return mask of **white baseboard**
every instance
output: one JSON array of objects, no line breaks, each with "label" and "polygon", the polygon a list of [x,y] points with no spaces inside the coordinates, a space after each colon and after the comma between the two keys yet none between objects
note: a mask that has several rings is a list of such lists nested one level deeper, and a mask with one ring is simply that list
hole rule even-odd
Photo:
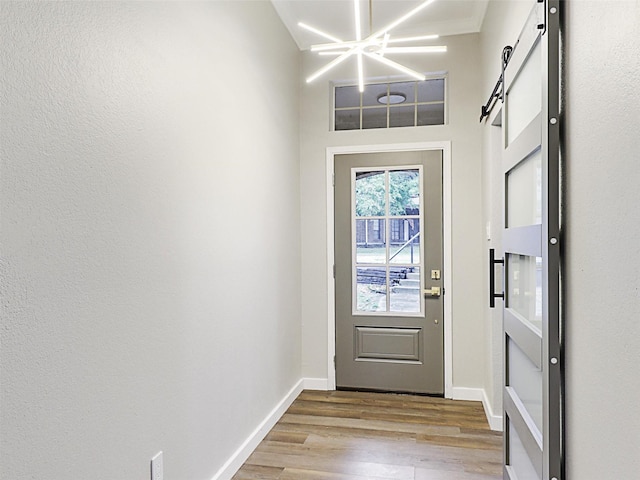
[{"label": "white baseboard", "polygon": [[455,400],[480,401],[481,402],[485,391],[481,388],[454,387],[451,388],[451,389],[451,398]]},{"label": "white baseboard", "polygon": [[491,430],[498,431],[503,431],[503,418],[499,415],[495,415],[492,409],[485,390],[480,388],[453,387],[451,390],[451,398],[455,400],[459,400],[478,401],[482,402],[486,417]]},{"label": "white baseboard", "polygon": [[496,431],[503,431],[503,415],[495,415],[492,408],[488,398],[485,390],[483,388],[483,396],[482,401],[486,417],[489,424],[491,430]]},{"label": "white baseboard", "polygon": [[301,392],[305,383],[305,379],[301,379],[284,397],[249,436],[212,478],[212,480],[230,480],[277,422]]},{"label": "white baseboard", "polygon": [[307,390],[316,390],[325,391],[329,390],[328,385],[328,378],[303,378],[303,388]]}]

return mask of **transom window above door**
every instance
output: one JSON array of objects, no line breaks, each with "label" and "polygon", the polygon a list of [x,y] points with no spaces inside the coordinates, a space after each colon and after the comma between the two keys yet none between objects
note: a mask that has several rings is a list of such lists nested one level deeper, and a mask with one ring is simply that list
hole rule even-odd
[{"label": "transom window above door", "polygon": [[360,130],[365,129],[441,125],[445,124],[445,96],[446,80],[444,76],[420,81],[388,82],[365,85],[364,91],[360,92],[357,85],[334,86],[334,130]]}]

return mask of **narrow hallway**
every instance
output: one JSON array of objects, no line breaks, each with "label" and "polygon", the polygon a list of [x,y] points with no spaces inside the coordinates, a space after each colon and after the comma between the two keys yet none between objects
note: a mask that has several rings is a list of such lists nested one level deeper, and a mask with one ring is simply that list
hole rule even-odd
[{"label": "narrow hallway", "polygon": [[322,392],[304,390],[235,476],[233,480],[368,480],[372,479],[415,480],[497,480],[502,478],[502,434],[489,430],[482,406],[479,402],[458,401],[420,396],[342,391]]}]

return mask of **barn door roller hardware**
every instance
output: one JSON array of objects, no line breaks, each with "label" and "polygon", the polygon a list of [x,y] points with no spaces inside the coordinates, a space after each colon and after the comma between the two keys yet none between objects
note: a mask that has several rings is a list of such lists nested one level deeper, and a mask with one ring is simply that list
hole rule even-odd
[{"label": "barn door roller hardware", "polygon": [[502,71],[500,76],[486,104],[481,107],[481,111],[480,122],[490,114],[497,101],[504,99],[504,90],[503,86],[504,74],[505,69],[511,57],[514,48],[510,46],[504,46],[502,53]]}]

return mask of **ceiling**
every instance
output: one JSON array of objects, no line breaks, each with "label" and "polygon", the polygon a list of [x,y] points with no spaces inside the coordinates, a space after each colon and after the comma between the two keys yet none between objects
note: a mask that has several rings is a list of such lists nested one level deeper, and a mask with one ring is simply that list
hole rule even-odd
[{"label": "ceiling", "polygon": [[[277,12],[301,50],[307,50],[312,44],[325,43],[327,40],[298,26],[298,22],[303,22],[343,40],[353,40],[355,35],[353,0],[271,0]],[[479,32],[489,0],[437,0],[405,22],[392,30],[393,36],[413,36],[435,34],[443,36]],[[373,30],[383,28],[390,23],[421,4],[424,0],[371,0],[373,15]],[[361,5],[363,37],[369,34],[369,10],[370,0],[359,0]]]}]

